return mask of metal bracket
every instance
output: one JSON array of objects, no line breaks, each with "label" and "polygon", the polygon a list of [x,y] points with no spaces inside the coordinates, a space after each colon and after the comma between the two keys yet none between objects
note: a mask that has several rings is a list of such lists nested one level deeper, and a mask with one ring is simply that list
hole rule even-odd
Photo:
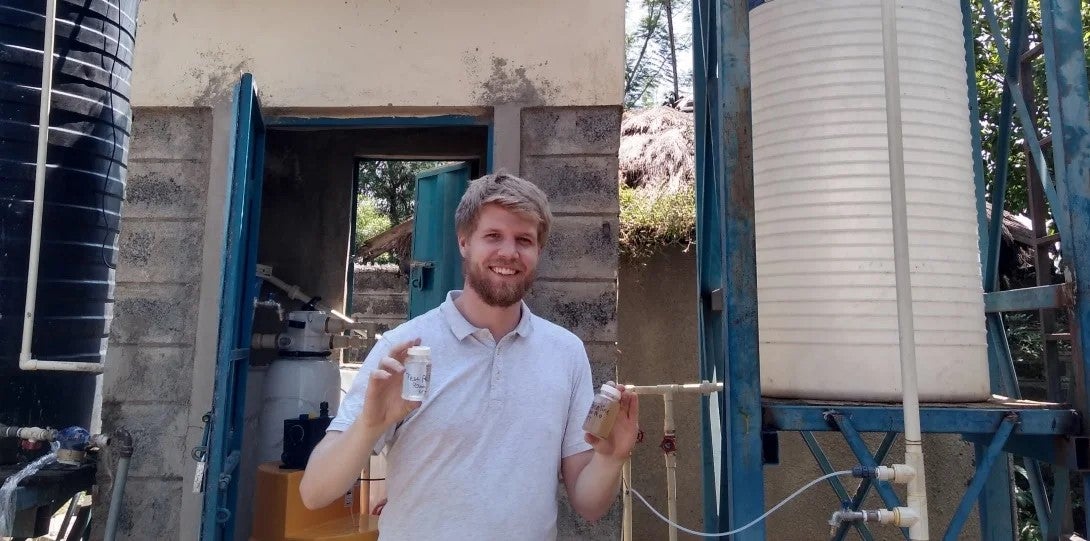
[{"label": "metal bracket", "polygon": [[431,261],[414,261],[410,262],[410,287],[417,290],[423,290],[431,287],[433,273],[436,266],[435,262]]}]

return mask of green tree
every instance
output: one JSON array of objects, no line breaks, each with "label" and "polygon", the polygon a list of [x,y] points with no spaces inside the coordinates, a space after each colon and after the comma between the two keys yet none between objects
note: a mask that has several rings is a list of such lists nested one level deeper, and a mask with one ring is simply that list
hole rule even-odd
[{"label": "green tree", "polygon": [[[1006,62],[1006,58],[1000,58],[982,0],[974,0],[972,12],[975,36],[974,47],[982,136],[982,151],[985,174],[990,189],[996,175],[999,125]],[[1017,125],[1010,148],[1005,209],[1018,214],[1028,214],[1027,169],[1028,165],[1025,149],[1025,132],[1016,111],[1013,116]],[[1043,57],[1037,57],[1029,67],[1030,82],[1023,81],[1023,85],[1032,85],[1034,97],[1031,114],[1037,124],[1032,130],[1039,139],[1051,133],[1047,114],[1048,101]],[[1041,11],[1040,0],[1028,0],[1027,11],[1028,38],[1024,50],[1031,49],[1042,42]],[[997,21],[1002,33],[1005,44],[1009,44],[1009,34],[1013,21],[1013,0],[992,0]],[[1084,41],[1090,34],[1090,5],[1083,3],[1082,10]],[[1045,149],[1046,160],[1051,164],[1051,152]]]},{"label": "green tree", "polygon": [[377,203],[373,198],[365,196],[357,197],[355,231],[355,242],[357,246],[361,245],[367,240],[388,229],[392,225],[390,218],[383,213],[379,208]]},{"label": "green tree", "polygon": [[379,211],[389,219],[393,226],[412,217],[415,191],[415,178],[418,173],[442,164],[431,161],[382,160],[361,160],[358,164],[357,174],[358,184],[357,202],[363,198],[371,199]]},{"label": "green tree", "polygon": [[635,26],[626,34],[625,107],[647,106],[654,104],[656,92],[663,85],[669,89],[666,101],[673,102],[678,98],[682,87],[691,86],[691,66],[680,66],[678,60],[678,52],[688,51],[692,45],[692,34],[683,30],[688,19],[682,15],[691,11],[691,0],[628,0],[625,10],[642,14]]},{"label": "green tree", "polygon": [[[371,238],[386,230],[411,218],[414,213],[415,189],[417,173],[445,165],[450,162],[393,160],[360,160],[357,165],[356,214],[354,244],[358,247]],[[396,262],[396,258],[390,254],[384,254],[372,260],[382,263]]]}]

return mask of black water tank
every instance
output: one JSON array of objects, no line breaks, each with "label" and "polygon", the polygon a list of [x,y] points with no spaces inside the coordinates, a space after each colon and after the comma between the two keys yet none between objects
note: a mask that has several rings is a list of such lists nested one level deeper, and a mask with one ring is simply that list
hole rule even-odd
[{"label": "black water tank", "polygon": [[[114,266],[131,128],[130,91],[138,0],[58,0],[55,33],[53,81],[38,292],[32,351],[36,359],[93,362],[103,361],[113,313]],[[21,341],[30,238],[46,9],[45,0],[0,0],[0,423],[19,425],[88,425],[94,393],[94,375],[19,370],[17,365]]]}]

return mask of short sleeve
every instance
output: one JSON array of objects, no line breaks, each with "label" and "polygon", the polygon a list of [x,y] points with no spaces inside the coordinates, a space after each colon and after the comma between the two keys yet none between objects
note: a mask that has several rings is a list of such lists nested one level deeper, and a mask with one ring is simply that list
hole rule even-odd
[{"label": "short sleeve", "polygon": [[585,434],[582,427],[594,397],[594,390],[589,361],[584,347],[580,343],[574,364],[571,394],[569,405],[568,417],[564,434],[561,458],[565,458],[593,448],[585,440]]},{"label": "short sleeve", "polygon": [[[334,431],[346,431],[357,418],[362,411],[371,372],[377,369],[382,358],[390,352],[392,345],[383,336],[371,350],[360,367],[351,387],[342,401],[336,416],[327,428],[327,432]],[[374,449],[376,453],[380,453],[394,433],[394,427],[390,427],[379,439],[376,443]]]}]

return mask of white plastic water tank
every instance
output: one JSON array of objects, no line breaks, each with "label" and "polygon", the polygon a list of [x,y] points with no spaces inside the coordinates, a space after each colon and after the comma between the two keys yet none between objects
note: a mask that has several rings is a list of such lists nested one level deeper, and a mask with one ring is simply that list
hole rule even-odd
[{"label": "white plastic water tank", "polygon": [[[771,397],[899,402],[901,393],[884,86],[880,0],[770,0],[750,10],[754,180],[762,395]],[[977,401],[990,396],[979,256],[962,21],[959,0],[899,0],[897,16],[911,271],[920,394],[923,401]]]},{"label": "white plastic water tank", "polygon": [[264,394],[261,410],[258,462],[280,461],[283,449],[283,423],[286,419],[297,418],[302,414],[318,416],[321,402],[328,402],[330,416],[334,417],[339,408],[341,391],[341,373],[336,363],[326,357],[282,357],[275,360],[269,367],[265,375]]}]

